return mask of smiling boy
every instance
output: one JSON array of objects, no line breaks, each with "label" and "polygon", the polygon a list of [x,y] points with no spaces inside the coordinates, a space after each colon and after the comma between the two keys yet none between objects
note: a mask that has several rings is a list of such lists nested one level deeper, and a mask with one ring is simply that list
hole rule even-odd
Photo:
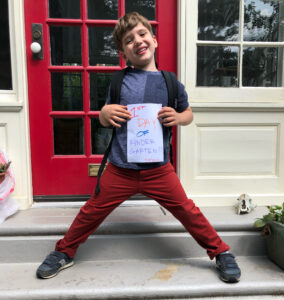
[{"label": "smiling boy", "polygon": [[[114,31],[114,40],[124,59],[133,65],[124,77],[121,89],[120,104],[110,104],[110,95],[106,101],[106,105],[102,108],[99,118],[102,125],[106,127],[113,126],[116,130],[109,158],[109,163],[101,178],[100,184],[101,188],[99,193],[92,196],[81,209],[64,238],[57,242],[55,251],[51,252],[37,270],[37,277],[42,278],[50,278],[54,276],[61,270],[72,265],[76,250],[116,207],[133,195],[139,193],[155,200],[173,214],[200,245],[204,248],[211,259],[216,258],[216,263],[219,270],[221,279],[226,282],[235,282],[239,281],[241,273],[233,255],[228,252],[229,246],[221,240],[217,233],[192,200],[188,199],[174,170],[169,161],[169,127],[176,125],[189,125],[193,119],[192,111],[188,103],[188,97],[183,85],[178,81],[178,97],[176,110],[168,106],[168,97],[166,85],[164,78],[156,66],[155,59],[155,50],[158,44],[148,20],[136,12],[132,12],[119,19]],[[162,109],[156,114],[162,125],[163,155],[164,159],[156,162],[129,162],[127,158],[127,124],[131,117],[131,113],[127,109],[127,105],[132,104],[142,105],[147,103],[162,104]]]}]

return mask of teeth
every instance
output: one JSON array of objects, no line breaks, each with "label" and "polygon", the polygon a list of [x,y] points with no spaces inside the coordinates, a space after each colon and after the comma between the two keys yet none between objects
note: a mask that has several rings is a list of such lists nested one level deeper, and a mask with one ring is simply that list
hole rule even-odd
[{"label": "teeth", "polygon": [[146,50],[146,48],[143,48],[137,51],[138,54]]}]

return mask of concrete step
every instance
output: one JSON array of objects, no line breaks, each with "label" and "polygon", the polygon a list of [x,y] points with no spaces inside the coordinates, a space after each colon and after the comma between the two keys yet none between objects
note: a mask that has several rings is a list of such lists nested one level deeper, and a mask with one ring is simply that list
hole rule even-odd
[{"label": "concrete step", "polygon": [[[206,255],[205,251],[201,248],[185,230],[181,224],[169,213],[164,214],[158,206],[144,206],[126,207],[122,206],[116,209],[79,250],[77,254],[78,259],[88,261],[132,259],[167,259],[200,257]],[[52,208],[35,208],[25,211],[21,211],[9,219],[0,226],[0,263],[39,262],[53,249],[56,241],[63,236],[80,208],[64,208],[54,207]],[[238,256],[260,256],[265,255],[264,241],[253,227],[253,220],[263,214],[263,208],[259,208],[249,215],[236,215],[232,207],[215,208],[202,208],[203,212],[221,236],[231,247],[234,254]],[[21,248],[21,255],[18,254]]]},{"label": "concrete step", "polygon": [[44,299],[54,300],[63,299],[183,299],[207,297],[230,297],[225,299],[244,296],[253,296],[257,299],[261,299],[265,296],[270,297],[277,296],[277,300],[284,296],[284,272],[264,257],[254,256],[252,257],[238,257],[238,262],[242,270],[242,277],[240,282],[236,284],[226,284],[219,280],[214,261],[211,261],[207,258],[197,258],[169,260],[123,260],[92,262],[81,261],[76,258],[74,266],[59,273],[56,277],[46,280],[40,280],[35,277],[35,271],[39,265],[35,263],[7,264],[0,264],[0,300],[6,300],[19,299],[23,300]]}]

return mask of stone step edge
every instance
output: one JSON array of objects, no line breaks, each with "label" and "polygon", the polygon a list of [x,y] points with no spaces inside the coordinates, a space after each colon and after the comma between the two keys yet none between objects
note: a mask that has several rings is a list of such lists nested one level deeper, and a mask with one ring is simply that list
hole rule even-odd
[{"label": "stone step edge", "polygon": [[[130,234],[143,234],[166,233],[180,233],[187,232],[185,228],[180,224],[172,223],[144,222],[105,222],[93,233],[96,235],[107,235]],[[54,235],[64,235],[67,231],[71,224],[38,224],[32,227],[30,226],[25,226],[19,225],[19,227],[15,226],[11,227],[0,228],[0,236],[28,236],[33,235],[37,236]],[[212,224],[216,231],[221,232],[236,232],[243,231],[256,232],[256,230],[253,226],[253,224]]]},{"label": "stone step edge", "polygon": [[[146,206],[142,207],[119,207],[111,213],[96,231],[95,234],[136,234],[165,232],[174,233],[181,232],[185,232],[184,227],[167,211],[165,216],[158,206]],[[0,225],[0,236],[47,235],[62,235],[67,231],[74,218],[79,210],[79,208],[34,208],[24,211],[20,211]],[[255,231],[253,224],[255,219],[262,216],[266,209],[263,207],[259,207],[250,214],[238,216],[231,207],[203,207],[202,211],[206,217],[217,231]]]},{"label": "stone step edge", "polygon": [[[14,275],[15,282],[5,286],[9,279],[3,281],[4,274],[2,274],[0,285],[1,292],[0,299],[30,299],[76,299],[80,297],[80,299],[165,299],[201,297],[276,295],[284,295],[284,272],[265,257],[238,257],[239,263],[242,268],[242,277],[239,284],[226,284],[219,280],[215,268],[215,263],[205,258],[182,260],[167,260],[134,262],[136,261],[120,262],[108,261],[90,264],[85,262],[78,263],[73,267],[59,274],[56,278],[45,280],[39,280],[35,278],[35,270],[39,264],[0,264],[1,269],[6,271],[6,276]],[[161,281],[157,275],[163,270],[172,270],[173,281]],[[180,267],[175,275],[174,270],[178,263]],[[132,268],[127,267],[128,263],[133,264]],[[25,278],[21,279],[21,273],[25,274]],[[141,277],[133,279],[134,274]],[[126,282],[120,282],[123,277]],[[136,269],[140,265],[142,269]],[[17,284],[17,288],[12,287]]]}]

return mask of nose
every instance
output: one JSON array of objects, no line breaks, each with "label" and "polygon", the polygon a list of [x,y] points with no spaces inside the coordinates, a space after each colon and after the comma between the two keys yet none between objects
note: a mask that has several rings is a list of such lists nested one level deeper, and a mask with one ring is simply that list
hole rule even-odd
[{"label": "nose", "polygon": [[139,36],[135,37],[135,38],[134,42],[135,46],[140,45],[142,42],[142,40],[140,36]]}]

